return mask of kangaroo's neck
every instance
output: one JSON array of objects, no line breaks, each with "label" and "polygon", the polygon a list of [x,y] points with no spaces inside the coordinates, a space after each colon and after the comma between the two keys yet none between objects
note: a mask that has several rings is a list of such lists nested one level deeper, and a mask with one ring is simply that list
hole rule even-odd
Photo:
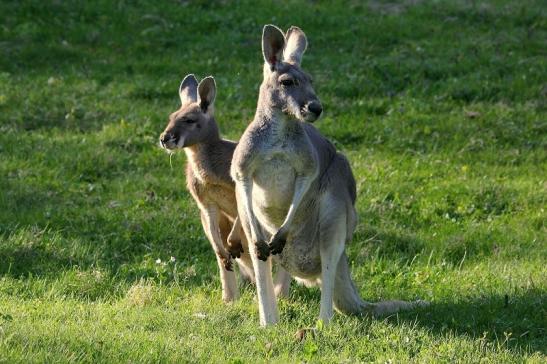
[{"label": "kangaroo's neck", "polygon": [[301,127],[300,121],[289,117],[279,108],[275,107],[271,101],[271,97],[266,95],[262,92],[260,92],[255,115],[254,122],[267,126],[273,126],[279,131],[289,131]]},{"label": "kangaroo's neck", "polygon": [[206,131],[205,136],[203,139],[205,142],[214,143],[220,141],[220,133],[218,127],[218,126],[214,117],[211,117],[211,118],[205,126]]},{"label": "kangaroo's neck", "polygon": [[227,156],[223,152],[224,150],[223,141],[218,137],[216,138],[212,138],[185,148],[184,149],[189,166],[196,177],[203,182],[211,182],[218,179],[223,179],[223,176],[229,174],[229,167],[231,159],[231,154],[226,161],[223,159]]}]

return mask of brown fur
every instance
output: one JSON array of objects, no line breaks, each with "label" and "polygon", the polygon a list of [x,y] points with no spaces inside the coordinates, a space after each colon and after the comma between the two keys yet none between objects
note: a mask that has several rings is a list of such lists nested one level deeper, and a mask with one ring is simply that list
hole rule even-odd
[{"label": "brown fur", "polygon": [[234,190],[234,183],[229,174],[230,165],[225,163],[226,159],[231,160],[236,143],[220,139],[197,144],[187,148],[190,152],[187,152],[188,160],[186,168],[186,175],[187,187],[200,208],[212,204],[216,205],[220,212],[219,223],[223,245],[226,251],[222,251],[218,255],[227,270],[232,270],[231,257],[240,257],[244,250],[241,240],[240,226],[230,237],[231,230],[237,217],[237,208]]},{"label": "brown fur", "polygon": [[[223,292],[223,299],[228,302],[237,299],[238,291],[233,272],[232,258],[238,258],[237,262],[242,276],[246,281],[254,281],[252,262],[248,252],[246,239],[238,218],[234,183],[230,175],[232,157],[237,144],[228,140],[221,139],[215,119],[213,105],[216,93],[216,86],[212,77],[205,78],[199,85],[193,75],[188,75],[181,84],[179,91],[181,102],[181,108],[170,115],[169,123],[160,137],[160,145],[168,150],[183,149],[187,157],[186,175],[187,187],[199,207],[203,228],[217,257]],[[280,268],[277,291],[278,294],[287,295],[291,277]]]}]

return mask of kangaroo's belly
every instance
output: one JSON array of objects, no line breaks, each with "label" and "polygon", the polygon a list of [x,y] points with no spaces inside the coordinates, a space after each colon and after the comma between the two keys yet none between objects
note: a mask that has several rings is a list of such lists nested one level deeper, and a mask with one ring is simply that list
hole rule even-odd
[{"label": "kangaroo's belly", "polygon": [[208,203],[213,203],[217,205],[221,212],[227,216],[232,221],[236,218],[237,214],[237,207],[234,190],[221,185],[214,185],[210,184],[212,185],[207,185],[207,192],[203,202]]},{"label": "kangaroo's belly", "polygon": [[[321,272],[321,261],[318,241],[313,231],[307,231],[312,234],[310,235],[299,234],[296,236],[290,236],[279,258],[282,265],[292,276],[308,281],[313,280],[319,277]],[[313,229],[306,229],[309,230],[315,230]]]},{"label": "kangaroo's belly", "polygon": [[253,176],[253,208],[257,217],[268,230],[275,229],[281,225],[285,218],[291,203],[294,192],[295,171],[285,158],[275,157],[262,163]]}]

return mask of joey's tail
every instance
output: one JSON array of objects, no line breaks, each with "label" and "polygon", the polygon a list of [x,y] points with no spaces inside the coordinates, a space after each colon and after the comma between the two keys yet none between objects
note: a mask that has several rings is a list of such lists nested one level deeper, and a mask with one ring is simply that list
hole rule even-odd
[{"label": "joey's tail", "polygon": [[370,303],[361,299],[350,274],[347,255],[346,257],[345,251],[339,260],[336,276],[334,292],[334,305],[337,310],[345,314],[358,315],[364,315],[383,316],[395,313],[404,310],[409,310],[414,308],[426,306],[428,304],[423,301],[412,301],[414,302],[396,300],[388,301],[383,301],[375,303]]}]

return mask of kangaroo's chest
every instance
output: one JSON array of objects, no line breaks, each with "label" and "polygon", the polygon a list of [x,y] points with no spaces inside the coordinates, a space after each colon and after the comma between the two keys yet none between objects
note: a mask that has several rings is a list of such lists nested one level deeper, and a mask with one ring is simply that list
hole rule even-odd
[{"label": "kangaroo's chest", "polygon": [[279,225],[283,220],[290,205],[294,191],[294,184],[296,176],[296,171],[291,165],[286,155],[282,154],[274,154],[263,159],[260,164],[260,168],[257,168],[253,177],[253,205],[260,215],[267,217],[273,221],[275,225]]},{"label": "kangaroo's chest", "polygon": [[306,135],[302,132],[280,133],[273,129],[271,134],[258,149],[253,170],[253,205],[258,217],[267,227],[271,227],[272,231],[279,227],[285,218],[293,198],[295,187],[296,178],[300,176],[309,175],[318,167],[313,153],[313,149]]}]

